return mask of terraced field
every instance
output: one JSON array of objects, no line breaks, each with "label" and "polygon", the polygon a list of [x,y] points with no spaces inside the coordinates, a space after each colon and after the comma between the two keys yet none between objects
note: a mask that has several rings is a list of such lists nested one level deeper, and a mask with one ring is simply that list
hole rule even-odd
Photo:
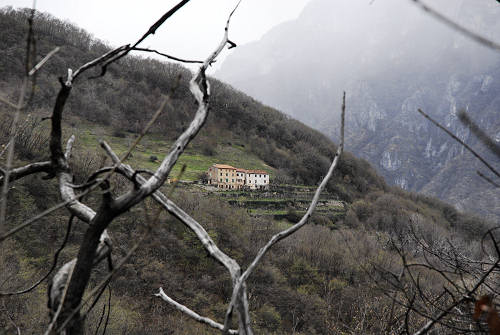
[{"label": "terraced field", "polygon": [[[285,219],[291,222],[296,222],[306,211],[310,204],[316,189],[314,187],[289,185],[272,185],[269,191],[215,191],[211,193],[228,202],[230,205],[246,209],[248,213],[254,216],[260,216],[277,220],[281,220]],[[319,221],[323,224],[332,225],[339,219],[345,217],[346,208],[345,204],[334,195],[325,191],[321,196],[313,218],[314,221]]]}]

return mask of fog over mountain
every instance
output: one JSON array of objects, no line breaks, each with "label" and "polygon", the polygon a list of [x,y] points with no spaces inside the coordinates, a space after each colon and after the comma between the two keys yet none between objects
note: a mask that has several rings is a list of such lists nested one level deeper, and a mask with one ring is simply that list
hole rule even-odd
[{"label": "fog over mountain", "polygon": [[[410,1],[391,0],[312,0],[297,19],[277,26],[257,42],[241,46],[224,62],[216,76],[260,100],[318,129],[335,139],[342,93],[347,91],[347,149],[373,163],[389,182],[407,189],[435,195],[454,204],[459,208],[479,213],[496,221],[500,216],[500,192],[476,175],[476,171],[489,172],[463,148],[416,112],[420,108],[448,127],[463,140],[482,153],[495,166],[499,166],[498,159],[489,153],[459,121],[456,114],[463,109],[491,136],[500,143],[500,53],[486,48],[444,25],[421,10]],[[434,8],[468,28],[496,41],[500,41],[500,5],[494,0],[436,0],[428,3]]]}]

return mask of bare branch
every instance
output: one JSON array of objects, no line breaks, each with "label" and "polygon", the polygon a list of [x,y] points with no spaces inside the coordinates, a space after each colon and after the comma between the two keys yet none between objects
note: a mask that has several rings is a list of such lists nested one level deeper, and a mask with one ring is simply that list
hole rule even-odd
[{"label": "bare branch", "polygon": [[6,145],[2,145],[2,151],[0,153],[0,157],[4,156],[3,155],[10,145],[10,140]]},{"label": "bare branch", "polygon": [[[21,230],[29,226],[40,219],[57,210],[64,207],[89,193],[93,188],[91,188],[82,193],[57,204],[50,208],[27,220],[17,226],[13,228],[3,235],[0,236],[0,243],[11,236],[15,234]],[[86,214],[81,217],[85,218],[87,214],[91,213],[92,209],[88,209],[91,210]],[[70,187],[71,185],[69,182],[66,186]],[[82,214],[86,212],[84,211]]]},{"label": "bare branch", "polygon": [[458,24],[452,20],[446,17],[434,9],[425,4],[419,0],[410,0],[412,1],[423,10],[435,18],[449,27],[460,32],[460,33],[485,46],[495,50],[500,51],[500,44],[490,40],[478,34],[473,32],[466,28]]},{"label": "bare branch", "polygon": [[[108,295],[107,312],[106,317],[103,334],[105,334],[106,328],[109,320],[109,316],[111,307],[111,286],[109,285],[107,286],[108,290]],[[94,334],[97,335],[101,325],[104,318],[104,315],[106,311],[106,306],[107,305],[103,304],[103,308],[99,322],[97,326]]]},{"label": "bare branch", "polygon": [[94,334],[97,335],[98,335],[98,332],[101,326],[102,322],[103,321],[106,310],[106,306],[104,303],[103,306],[100,318],[98,323]]},{"label": "bare branch", "polygon": [[418,109],[418,112],[433,123],[435,125],[446,133],[456,141],[459,143],[469,151],[478,159],[489,169],[498,177],[500,177],[500,173],[493,168],[490,164],[475,151],[469,146],[464,142],[443,126],[433,119],[427,114],[425,113],[420,109]]},{"label": "bare branch", "polygon": [[7,98],[0,96],[0,102],[2,102],[15,109],[17,109],[17,105],[9,101]]},{"label": "bare branch", "polygon": [[150,235],[151,231],[149,226],[146,231],[133,246],[126,255],[122,258],[118,264],[99,284],[95,286],[93,290],[89,292],[85,299],[78,304],[78,306],[68,313],[67,317],[61,324],[56,332],[57,333],[61,332],[86,303],[104,287],[108,285],[112,278],[129,259],[146,238]]},{"label": "bare branch", "polygon": [[102,335],[105,335],[109,320],[110,313],[111,309],[111,287],[109,284],[108,286],[109,293],[108,298],[108,306],[106,318]]},{"label": "bare branch", "polygon": [[[33,20],[35,13],[34,2],[31,10],[31,14],[28,19],[28,29],[26,53],[26,59],[25,63],[26,67],[26,72],[23,79],[15,112],[11,128],[11,133],[16,135],[20,114],[24,107],[25,97],[29,82],[28,77],[28,72],[31,65],[31,60],[35,58],[35,52],[34,48],[35,44],[35,40],[33,36]],[[7,199],[9,189],[10,171],[14,157],[15,141],[15,136],[11,136],[9,141],[10,145],[8,149],[7,159],[5,168],[4,179],[1,193],[0,210],[0,234],[3,234],[3,227],[5,222]]]},{"label": "bare branch", "polygon": [[208,57],[200,68],[198,72],[190,81],[190,89],[198,104],[198,109],[194,118],[187,129],[178,138],[154,174],[138,191],[133,190],[117,199],[117,205],[121,210],[129,208],[157,190],[166,180],[173,166],[186,147],[197,134],[205,122],[208,115],[208,106],[207,101],[209,93],[205,73],[207,68],[221,52],[228,43],[228,30],[231,17],[240,3],[239,2],[229,16],[226,24],[224,36],[216,50]]},{"label": "bare branch", "polygon": [[[47,173],[51,172],[52,168],[50,161],[40,162],[32,163],[22,167],[17,168],[10,170],[9,179],[10,182],[17,180],[29,175],[43,172]],[[4,176],[0,176],[0,183],[2,183],[4,179]],[[1,171],[0,174],[6,175],[5,174],[6,171]]]},{"label": "bare branch", "polygon": [[[5,173],[3,177],[3,184],[1,193],[0,210],[0,235],[3,231],[3,228],[5,220],[6,213],[7,199],[9,188],[10,175],[10,171],[14,157],[15,140],[15,136],[12,136],[9,141],[9,145],[7,153],[7,159],[5,169]],[[14,117],[11,128],[12,133],[15,134],[17,129],[17,125],[22,108],[23,108],[25,96],[28,84],[28,80],[26,76],[23,81]]]},{"label": "bare branch", "polygon": [[460,111],[458,114],[459,120],[470,129],[479,140],[492,152],[500,159],[500,146],[492,140],[490,136],[489,136],[469,117],[465,111]]},{"label": "bare branch", "polygon": [[52,272],[55,268],[57,264],[58,257],[60,253],[65,247],[70,235],[72,224],[74,217],[75,216],[71,216],[68,222],[68,224],[65,236],[61,245],[54,255],[53,260],[51,267],[47,273],[40,279],[34,284],[28,288],[20,291],[4,293],[0,292],[0,296],[3,296],[18,295],[27,293],[31,291],[40,285]]},{"label": "bare branch", "polygon": [[9,312],[5,305],[5,301],[3,301],[3,308],[5,309],[5,313],[7,316],[9,320],[15,328],[16,330],[17,335],[21,335],[21,333],[20,329],[15,322],[12,316]]},{"label": "bare branch", "polygon": [[66,208],[74,215],[84,222],[89,223],[93,219],[96,214],[94,210],[77,200],[79,197],[75,194],[74,189],[72,186],[72,182],[73,178],[71,174],[67,173],[60,173],[58,178],[59,184],[59,188],[62,199],[66,202]]},{"label": "bare branch", "polygon": [[36,65],[30,70],[28,74],[29,76],[33,76],[51,57],[60,50],[60,47],[56,47],[51,51]]},{"label": "bare branch", "polygon": [[101,72],[100,76],[103,76],[106,72],[109,65],[115,62],[128,54],[132,50],[135,48],[150,35],[155,34],[156,30],[167,20],[179,10],[191,0],[181,0],[177,5],[172,8],[166,13],[154,24],[150,27],[146,33],[131,47],[127,44],[126,48],[119,53],[117,53],[104,62],[102,66]]},{"label": "bare branch", "polygon": [[495,182],[490,178],[485,175],[479,171],[476,171],[479,176],[480,177],[489,183],[497,188],[500,188],[500,184],[499,184]]},{"label": "bare branch", "polygon": [[133,51],[137,51],[153,53],[157,54],[172,60],[190,64],[197,63],[202,64],[203,62],[204,61],[192,60],[188,60],[180,58],[163,53],[156,50],[145,48],[135,47],[130,49]]},{"label": "bare branch", "polygon": [[[197,321],[208,325],[213,328],[217,329],[222,330],[224,329],[224,325],[216,322],[209,318],[201,316],[195,312],[183,305],[177,302],[164,293],[163,289],[161,287],[158,294],[156,292],[155,296],[159,297],[172,306],[183,313],[189,316]],[[229,330],[229,334],[239,334],[238,330]]]},{"label": "bare branch", "polygon": [[[341,141],[337,152],[327,174],[322,181],[315,193],[312,201],[307,211],[299,222],[291,227],[273,236],[269,242],[264,247],[260,249],[255,259],[241,277],[240,280],[245,281],[268,250],[275,244],[281,240],[291,235],[301,228],[305,225],[315,209],[322,191],[324,190],[336,167],[343,151],[344,141],[343,133],[344,125],[342,121],[341,129],[342,129]],[[342,120],[344,122],[345,108],[344,106],[342,113]]]},{"label": "bare branch", "polygon": [[226,317],[224,325],[224,331],[227,331],[233,308],[240,293],[240,289],[262,258],[272,246],[281,240],[293,234],[305,225],[315,209],[322,191],[326,186],[330,178],[331,178],[343,151],[344,143],[344,132],[345,110],[345,92],[343,98],[341,118],[341,135],[340,144],[328,172],[317,189],[310,205],[308,209],[300,221],[291,227],[274,235],[266,245],[260,249],[257,255],[244,273],[240,277],[235,285],[230,303],[226,312]]},{"label": "bare branch", "polygon": [[51,312],[56,309],[55,313],[51,320],[50,324],[44,334],[45,335],[49,335],[51,332],[62,310],[67,293],[70,281],[72,277],[76,262],[76,258],[70,262],[66,263],[56,275],[52,281],[52,285],[49,289],[49,307]]},{"label": "bare branch", "polygon": [[[194,219],[185,212],[173,202],[166,197],[161,191],[155,191],[151,196],[172,215],[178,219],[196,234],[196,235],[207,251],[210,255],[228,269],[232,277],[239,273],[240,269],[239,265],[235,261],[220,250],[203,227]],[[119,158],[105,141],[100,141],[101,145],[111,158],[113,163],[117,164],[117,172],[121,173],[135,183],[144,184],[147,180],[135,171],[128,165],[121,163]]]},{"label": "bare branch", "polygon": [[116,55],[128,49],[131,46],[128,44],[119,47],[110,51],[99,57],[85,64],[78,68],[75,72],[68,76],[67,83],[67,84],[71,85],[76,79],[77,77],[87,70],[100,64],[110,59]]}]

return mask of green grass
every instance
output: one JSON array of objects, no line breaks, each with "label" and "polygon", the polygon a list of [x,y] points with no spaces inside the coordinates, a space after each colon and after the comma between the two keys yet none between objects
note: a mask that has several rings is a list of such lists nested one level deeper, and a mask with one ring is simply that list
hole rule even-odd
[{"label": "green grass", "polygon": [[[246,151],[243,146],[232,144],[218,145],[216,154],[209,156],[203,155],[200,150],[192,145],[188,146],[186,150],[180,157],[173,169],[170,176],[176,178],[179,174],[183,165],[186,165],[186,169],[181,179],[189,181],[198,180],[201,174],[207,171],[210,166],[216,163],[227,164],[237,167],[248,169],[263,169],[270,173],[271,179],[274,175],[274,170],[256,156]],[[102,152],[97,141],[101,138],[107,142],[117,154],[121,157],[135,141],[134,135],[126,133],[126,138],[112,136],[112,128],[99,127],[84,121],[79,126],[80,130],[76,134],[76,140],[75,147],[87,151],[97,150]],[[136,147],[132,154],[132,156],[125,162],[135,168],[154,170],[158,168],[162,159],[166,156],[173,142],[162,139],[160,135],[156,134],[147,134]],[[151,162],[150,157],[155,155],[159,160],[156,162]]]}]

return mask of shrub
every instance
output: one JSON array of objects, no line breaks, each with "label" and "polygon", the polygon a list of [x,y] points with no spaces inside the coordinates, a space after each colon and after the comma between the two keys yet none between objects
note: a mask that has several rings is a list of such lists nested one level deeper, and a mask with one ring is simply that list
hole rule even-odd
[{"label": "shrub", "polygon": [[267,304],[265,304],[256,312],[257,318],[257,323],[260,328],[264,328],[270,331],[275,331],[280,327],[281,323],[281,317],[274,307]]}]

